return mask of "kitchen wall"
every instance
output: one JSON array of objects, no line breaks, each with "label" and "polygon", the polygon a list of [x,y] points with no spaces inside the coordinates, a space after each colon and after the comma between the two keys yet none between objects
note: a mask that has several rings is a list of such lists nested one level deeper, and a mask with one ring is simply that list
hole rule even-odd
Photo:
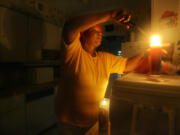
[{"label": "kitchen wall", "polygon": [[180,18],[180,1],[178,0],[152,0],[152,21],[151,19],[152,25],[152,29],[154,33],[157,33],[161,35],[162,39],[163,42],[171,44],[173,52],[172,61],[175,65],[180,65],[180,48],[179,44],[180,36],[180,19],[177,18]]},{"label": "kitchen wall", "polygon": [[61,27],[59,27],[53,24],[44,21],[40,18],[34,17],[30,15],[16,11],[7,8],[1,7],[0,8],[0,57],[0,61],[7,62],[22,62],[38,60],[42,60],[42,55],[41,57],[42,49],[57,50],[61,49],[60,48],[61,32]]},{"label": "kitchen wall", "polygon": [[[119,8],[123,7],[128,9],[132,15],[132,18],[139,26],[144,27],[150,23],[150,1],[138,0],[134,1],[128,0],[129,1],[110,0],[112,1],[106,0],[60,0],[15,0],[1,0],[0,3],[1,8],[0,17],[1,17],[0,22],[0,41],[1,53],[0,61],[17,61],[21,62],[38,60],[42,60],[41,54],[43,49],[56,50],[60,50],[61,35],[61,31],[65,20],[69,17],[76,15],[83,14],[89,12],[103,11],[108,9]],[[105,33],[105,35],[118,35],[127,34],[125,30],[120,27],[119,25],[115,25],[115,29],[110,33]],[[108,21],[105,25],[110,23]]]},{"label": "kitchen wall", "polygon": [[180,38],[178,33],[179,29],[178,18],[177,20],[179,13],[179,0],[152,0],[152,17],[151,21],[152,25],[152,30],[155,30],[153,31],[161,34],[164,41],[167,42],[173,42]]}]

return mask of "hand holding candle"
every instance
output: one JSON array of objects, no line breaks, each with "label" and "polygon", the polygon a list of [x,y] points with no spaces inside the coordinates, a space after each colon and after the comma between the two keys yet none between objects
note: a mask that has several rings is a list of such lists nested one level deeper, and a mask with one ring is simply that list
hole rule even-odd
[{"label": "hand holding candle", "polygon": [[109,124],[109,99],[107,98],[105,98],[101,100],[99,106],[99,135],[108,135],[110,131],[109,131],[110,129],[108,128]]}]

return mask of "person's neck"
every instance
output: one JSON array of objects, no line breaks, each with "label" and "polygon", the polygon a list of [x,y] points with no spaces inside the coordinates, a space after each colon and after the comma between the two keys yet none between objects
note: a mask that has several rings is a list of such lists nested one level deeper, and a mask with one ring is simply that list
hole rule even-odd
[{"label": "person's neck", "polygon": [[95,48],[94,48],[90,46],[86,47],[88,46],[84,46],[84,50],[89,53],[92,57],[95,57],[96,56],[96,52]]}]

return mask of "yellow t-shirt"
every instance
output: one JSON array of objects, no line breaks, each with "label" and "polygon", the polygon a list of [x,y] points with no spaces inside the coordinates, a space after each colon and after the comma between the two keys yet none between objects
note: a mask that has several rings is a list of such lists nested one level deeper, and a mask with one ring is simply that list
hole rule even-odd
[{"label": "yellow t-shirt", "polygon": [[97,120],[98,108],[99,101],[104,97],[110,74],[113,73],[123,73],[126,63],[127,58],[122,58],[108,53],[102,52],[97,52],[96,57],[93,57],[83,49],[81,43],[79,39],[81,35],[78,35],[76,39],[69,45],[64,44],[62,48],[63,54],[62,59],[63,57],[62,67],[61,71],[62,71],[60,84],[57,92],[56,99],[56,113],[60,120],[64,122],[82,127],[91,125],[93,123]]}]

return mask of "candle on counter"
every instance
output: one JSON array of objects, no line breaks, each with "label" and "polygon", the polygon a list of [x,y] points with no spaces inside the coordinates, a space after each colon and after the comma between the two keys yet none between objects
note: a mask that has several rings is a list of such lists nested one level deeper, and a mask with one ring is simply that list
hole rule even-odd
[{"label": "candle on counter", "polygon": [[110,102],[108,98],[105,98],[101,100],[99,104],[99,135],[108,135],[110,131],[109,132],[110,128],[108,127],[109,123],[108,125],[109,121],[109,102]]},{"label": "candle on counter", "polygon": [[161,58],[162,48],[162,44],[159,36],[157,35],[155,35],[151,37],[150,51],[148,52],[150,53],[149,57],[150,73],[153,74],[159,74],[161,69]]}]

